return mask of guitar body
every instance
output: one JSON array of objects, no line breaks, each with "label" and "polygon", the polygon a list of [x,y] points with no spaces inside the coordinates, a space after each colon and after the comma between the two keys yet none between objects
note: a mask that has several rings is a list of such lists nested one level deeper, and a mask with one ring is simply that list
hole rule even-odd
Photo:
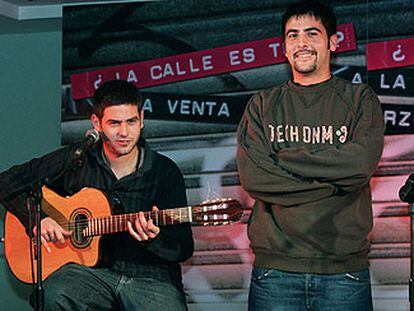
[{"label": "guitar body", "polygon": [[[48,188],[43,187],[43,210],[60,224],[68,223],[68,221],[77,217],[98,217],[111,215],[110,207],[106,197],[101,191],[93,188],[85,188],[69,198],[60,196]],[[34,281],[32,278],[32,273],[30,251],[30,239],[26,232],[25,228],[13,214],[7,212],[5,220],[5,255],[9,266],[14,276],[26,283],[31,283],[36,280],[37,261],[34,261]],[[99,258],[99,242],[100,236],[91,237],[87,243],[80,245],[77,241],[73,232],[70,238],[66,239],[65,244],[48,242],[52,253],[48,253],[45,248],[42,248],[42,280],[65,264],[70,262],[82,264],[88,266],[94,266],[97,262]]]},{"label": "guitar body", "polygon": [[[116,215],[111,215],[111,210],[106,196],[99,190],[92,188],[85,188],[70,197],[62,197],[46,187],[42,187],[43,193],[42,208],[45,213],[65,229],[70,230],[71,234],[66,240],[64,244],[48,242],[52,253],[48,253],[43,247],[42,252],[42,280],[65,264],[70,262],[90,266],[96,265],[99,259],[99,240],[101,235],[127,231],[127,223],[135,221],[139,214],[135,213]],[[239,202],[230,198],[206,201],[198,205],[160,210],[156,212],[144,212],[144,217],[153,220],[156,225],[161,226],[189,223],[202,226],[213,226],[229,224],[240,219],[243,213]],[[32,265],[30,246],[30,238],[26,233],[25,228],[13,214],[7,212],[5,220],[5,254],[8,265],[15,277],[26,283],[36,282],[37,270],[37,259],[33,260],[33,270]],[[32,254],[36,254],[35,247]]]}]

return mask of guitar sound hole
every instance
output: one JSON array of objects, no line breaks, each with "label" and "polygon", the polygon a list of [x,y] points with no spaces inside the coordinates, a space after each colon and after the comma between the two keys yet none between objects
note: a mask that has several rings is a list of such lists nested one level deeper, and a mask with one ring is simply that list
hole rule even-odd
[{"label": "guitar sound hole", "polygon": [[82,209],[78,209],[72,214],[71,219],[71,225],[72,223],[71,230],[72,230],[71,241],[74,246],[78,248],[84,248],[88,246],[91,242],[92,241],[92,237],[85,236],[83,232],[84,229],[87,228],[88,220],[90,216],[87,210]]}]

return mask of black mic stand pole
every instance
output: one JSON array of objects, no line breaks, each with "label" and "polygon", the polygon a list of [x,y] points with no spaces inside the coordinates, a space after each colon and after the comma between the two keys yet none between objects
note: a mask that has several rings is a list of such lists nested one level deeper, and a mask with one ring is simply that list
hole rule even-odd
[{"label": "black mic stand pole", "polygon": [[38,311],[42,311],[44,308],[44,294],[42,276],[42,255],[41,232],[41,220],[42,204],[41,206],[42,198],[42,189],[41,184],[37,184],[33,186],[33,189],[29,193],[29,198],[28,198],[31,210],[34,211],[35,224],[36,228],[35,253],[36,262],[37,266],[36,281],[34,296],[34,310]]}]

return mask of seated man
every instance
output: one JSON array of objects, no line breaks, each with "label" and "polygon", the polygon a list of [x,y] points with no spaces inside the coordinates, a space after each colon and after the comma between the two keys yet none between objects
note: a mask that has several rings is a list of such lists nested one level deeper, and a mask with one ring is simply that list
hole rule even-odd
[{"label": "seated man", "polygon": [[[100,134],[101,140],[86,151],[81,165],[66,169],[73,161],[73,154],[80,144],[72,144],[42,157],[21,165],[15,166],[0,175],[0,202],[24,223],[27,218],[27,212],[23,204],[28,190],[36,183],[46,181],[48,187],[61,195],[73,195],[86,186],[101,190],[107,195],[113,214],[135,213],[139,211],[139,217],[134,221],[127,224],[128,228],[127,232],[106,235],[102,236],[98,266],[88,267],[73,263],[67,264],[50,275],[44,282],[45,310],[111,310],[115,309],[128,310],[187,310],[182,283],[180,264],[192,255],[194,245],[190,226],[186,224],[158,227],[152,221],[145,218],[142,212],[147,211],[183,206],[187,205],[183,176],[173,161],[151,150],[141,137],[144,115],[140,107],[142,99],[135,86],[125,81],[116,80],[105,83],[95,92],[93,111],[91,119],[93,126]],[[72,233],[63,228],[53,219],[44,214],[41,223],[41,239],[46,251],[51,251],[48,243],[63,243]]]}]

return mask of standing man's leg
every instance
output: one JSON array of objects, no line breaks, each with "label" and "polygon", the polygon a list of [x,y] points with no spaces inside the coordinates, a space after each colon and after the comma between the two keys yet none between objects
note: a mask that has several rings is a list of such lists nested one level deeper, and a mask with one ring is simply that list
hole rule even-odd
[{"label": "standing man's leg", "polygon": [[254,267],[252,272],[249,296],[249,311],[301,311],[306,310],[307,299],[306,294],[306,275],[301,273],[294,273],[286,272],[274,269],[269,269]]},{"label": "standing man's leg", "polygon": [[372,300],[370,275],[368,267],[367,269],[358,272],[354,272],[330,275],[314,275],[317,280],[316,297],[314,305],[316,310],[355,311],[373,311]]}]

